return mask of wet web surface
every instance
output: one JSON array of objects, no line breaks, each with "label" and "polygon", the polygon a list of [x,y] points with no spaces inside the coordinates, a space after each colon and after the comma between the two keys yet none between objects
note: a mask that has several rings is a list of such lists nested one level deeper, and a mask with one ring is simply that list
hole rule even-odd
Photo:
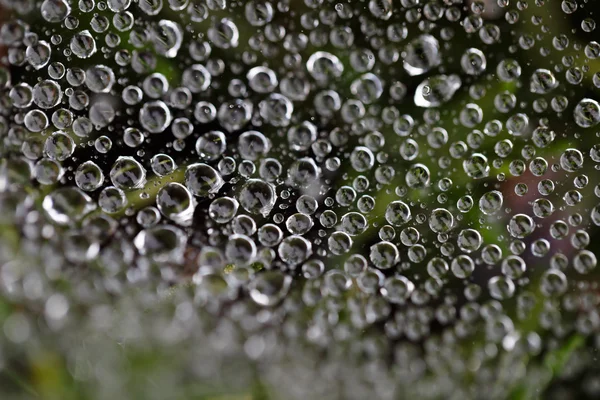
[{"label": "wet web surface", "polygon": [[[593,364],[600,339],[600,294],[595,243],[600,225],[600,127],[600,47],[595,19],[600,9],[593,1],[468,1],[381,0],[332,2],[323,0],[227,2],[223,0],[0,0],[2,61],[0,68],[0,293],[0,380],[7,380],[7,396],[24,389],[44,395],[162,399],[225,393],[280,398],[448,398],[526,398],[545,392],[547,396],[600,397],[600,380]],[[45,387],[34,376],[45,368],[57,370],[65,384]]]}]

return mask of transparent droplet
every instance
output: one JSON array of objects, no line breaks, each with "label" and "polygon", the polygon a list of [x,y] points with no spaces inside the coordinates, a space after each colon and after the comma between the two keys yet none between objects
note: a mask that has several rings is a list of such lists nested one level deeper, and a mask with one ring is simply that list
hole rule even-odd
[{"label": "transparent droplet", "polygon": [[87,161],[81,164],[80,164],[76,171],[75,176],[75,182],[79,188],[85,191],[93,191],[101,187],[104,182],[104,175],[102,171],[98,165],[92,161]]},{"label": "transparent droplet", "polygon": [[191,224],[191,220],[193,216],[195,205],[191,194],[184,185],[174,182],[170,182],[161,188],[158,192],[156,198],[156,204],[159,211],[167,218],[181,225],[185,226]]},{"label": "transparent droplet", "polygon": [[292,280],[290,276],[286,275],[279,271],[267,271],[257,275],[250,283],[248,287],[248,291],[253,301],[262,306],[273,306],[282,300],[289,291]]},{"label": "transparent droplet", "polygon": [[73,53],[79,58],[84,59],[91,57],[96,51],[96,45],[95,41],[93,37],[88,30],[85,30],[74,34],[70,42],[70,48]]},{"label": "transparent droplet", "polygon": [[424,34],[411,41],[405,48],[405,53],[403,61],[404,68],[411,76],[423,74],[436,67],[441,63],[441,55],[438,40],[433,36],[428,34]]},{"label": "transparent droplet", "polygon": [[584,98],[577,104],[574,110],[574,117],[575,121],[580,127],[584,128],[588,128],[597,125],[600,121],[600,104],[595,100],[587,98]]},{"label": "transparent droplet", "polygon": [[172,119],[172,115],[170,110],[164,102],[159,100],[145,103],[140,110],[139,115],[139,120],[142,127],[151,133],[159,133],[164,132],[171,123]]},{"label": "transparent droplet", "polygon": [[138,161],[131,157],[125,156],[121,156],[114,163],[110,171],[110,178],[113,185],[120,189],[127,190],[138,189],[144,186],[146,182],[146,171]]},{"label": "transparent droplet", "polygon": [[95,205],[90,197],[76,187],[65,187],[54,190],[43,198],[43,208],[48,217],[57,224],[62,225],[66,225],[71,224],[80,220],[87,214],[95,209]]},{"label": "transparent droplet", "polygon": [[218,171],[206,164],[202,163],[196,163],[188,166],[185,173],[185,180],[186,186],[194,196],[204,197],[218,192],[223,185],[224,181]]}]

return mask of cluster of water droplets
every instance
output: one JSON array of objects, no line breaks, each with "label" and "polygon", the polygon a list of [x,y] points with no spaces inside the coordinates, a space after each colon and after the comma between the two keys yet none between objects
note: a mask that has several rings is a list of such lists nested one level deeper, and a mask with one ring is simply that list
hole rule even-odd
[{"label": "cluster of water droplets", "polygon": [[[404,391],[431,398],[454,390],[471,395],[488,390],[498,353],[509,367],[526,368],[522,359],[545,354],[572,333],[600,340],[600,320],[596,254],[590,246],[600,224],[600,181],[595,179],[600,161],[599,44],[593,40],[596,23],[586,14],[575,29],[577,37],[550,17],[556,7],[549,1],[470,1],[370,0],[366,2],[178,0],[1,0],[12,16],[0,29],[0,42],[6,50],[0,70],[0,207],[6,225],[15,226],[28,262],[41,256],[41,270],[10,260],[0,268],[2,292],[15,302],[45,303],[45,321],[57,335],[69,328],[69,302],[92,310],[88,321],[113,327],[147,305],[134,287],[156,296],[181,285],[188,291],[175,297],[177,310],[164,310],[149,337],[164,344],[201,341],[192,331],[201,326],[208,338],[204,350],[220,365],[232,354],[266,366],[268,384],[299,398],[336,389],[311,382],[329,368],[340,369],[348,380],[361,376],[342,397],[357,398],[374,389],[382,399]],[[34,334],[34,321],[17,310],[4,323],[4,333],[12,343]],[[124,319],[106,317],[100,305],[115,296],[137,300],[124,306]],[[489,371],[471,386],[459,385],[440,373],[446,367],[455,373]],[[591,4],[565,0],[558,6],[561,15],[584,14]],[[308,350],[330,354],[317,371],[299,355]],[[140,342],[145,333],[133,323],[122,334]],[[461,356],[460,343],[480,341],[469,356]],[[64,279],[73,289],[72,296],[53,292]],[[282,374],[275,366],[285,366],[291,371],[305,367],[300,377]],[[589,395],[599,394],[600,381],[589,378]],[[546,370],[533,370],[539,382],[547,382]],[[195,364],[194,374],[204,378],[208,368]],[[436,383],[407,387],[427,376]],[[520,376],[509,373],[501,378],[514,385]]]}]

